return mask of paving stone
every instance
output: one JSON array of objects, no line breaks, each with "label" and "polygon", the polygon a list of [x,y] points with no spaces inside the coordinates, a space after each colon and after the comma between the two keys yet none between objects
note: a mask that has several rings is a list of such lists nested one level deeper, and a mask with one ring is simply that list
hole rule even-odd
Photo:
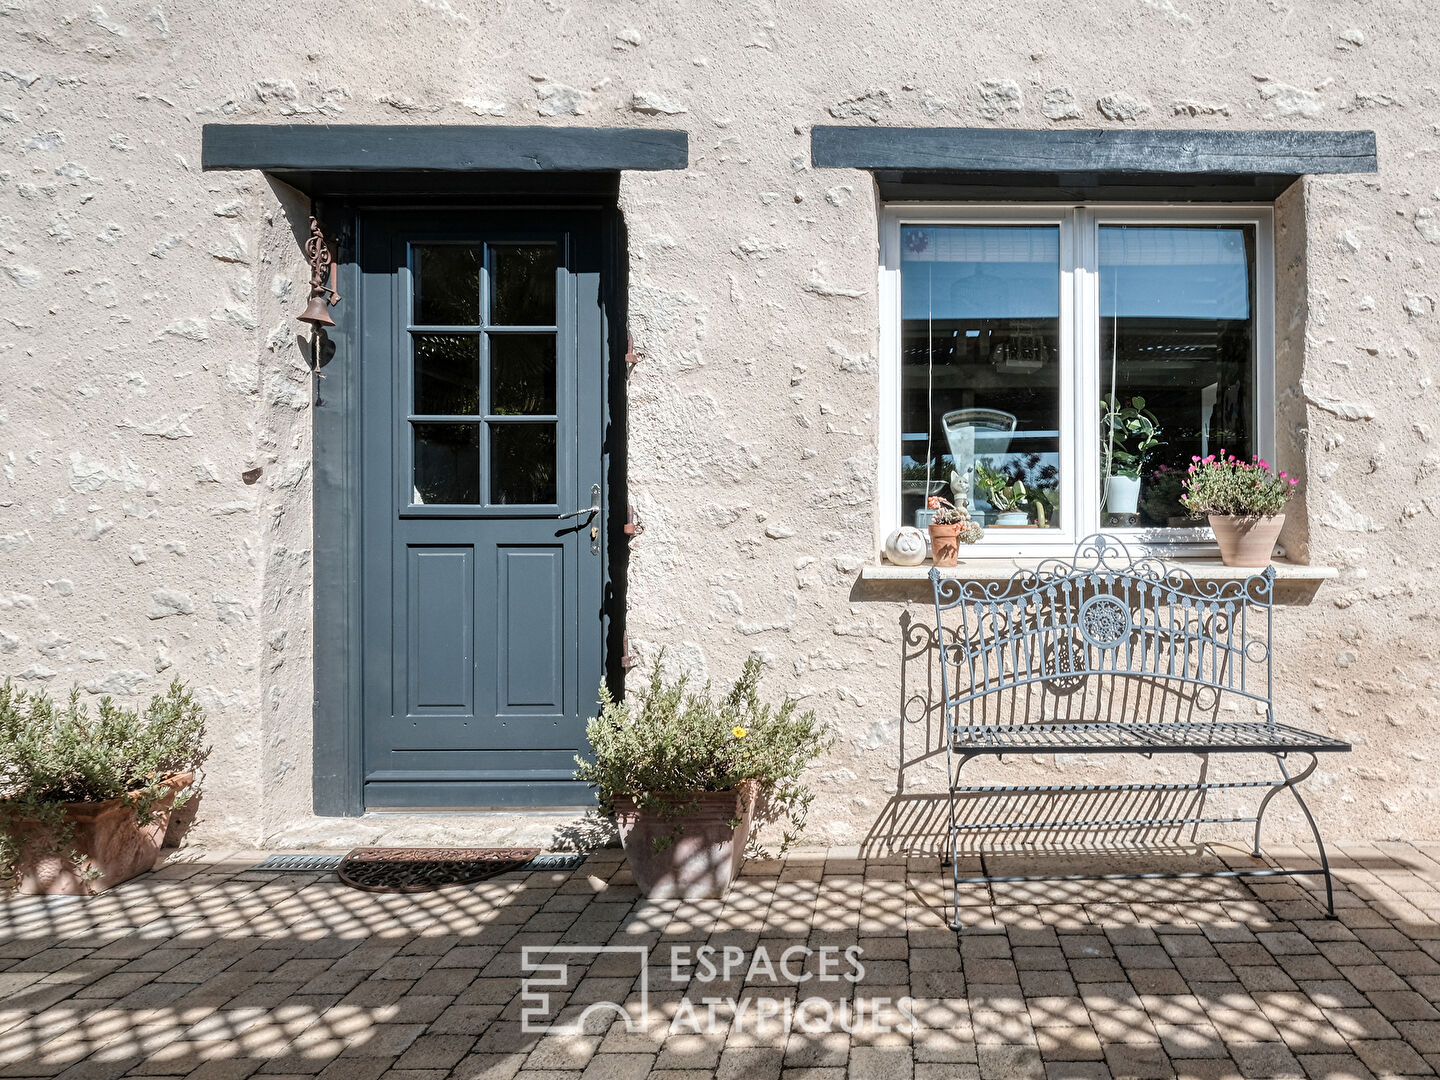
[{"label": "paving stone", "polygon": [[525,1060],[525,1054],[506,1054],[472,1053],[461,1060],[451,1072],[451,1080],[512,1080],[520,1070]]},{"label": "paving stone", "polygon": [[1045,1026],[1034,1029],[1040,1053],[1045,1062],[1070,1061],[1098,1061],[1104,1059],[1104,1052],[1099,1037],[1092,1027]]},{"label": "paving stone", "polygon": [[1259,1043],[1229,1043],[1228,1048],[1233,1059],[1244,1077],[1259,1080],[1304,1080],[1305,1072],[1288,1047],[1280,1043],[1263,1042]]},{"label": "paving stone", "polygon": [[1046,1072],[1039,1048],[1026,1046],[982,1045],[977,1048],[979,1073],[982,1080],[1044,1080]]},{"label": "paving stone", "polygon": [[1173,1059],[1206,1058],[1221,1058],[1228,1057],[1227,1047],[1212,1024],[1179,1024],[1157,1023],[1155,1027],[1163,1048],[1168,1056]]},{"label": "paving stone", "polygon": [[864,1046],[855,1046],[851,1048],[846,1080],[912,1080],[914,1061],[910,1048],[891,1048]]},{"label": "paving stone", "polygon": [[965,1065],[917,1063],[914,1069],[914,1080],[980,1080],[978,1065]]},{"label": "paving stone", "polygon": [[1351,1054],[1302,1054],[1297,1057],[1310,1080],[1375,1080],[1374,1075],[1360,1059]]},{"label": "paving stone", "polygon": [[1105,1059],[1114,1080],[1166,1080],[1174,1075],[1174,1069],[1162,1046],[1155,1044],[1119,1044],[1106,1047]]},{"label": "paving stone", "polygon": [[656,1061],[654,1055],[621,1053],[613,1054],[600,1053],[592,1057],[581,1075],[581,1080],[641,1080],[652,1075]]},{"label": "paving stone", "polygon": [[1107,1065],[1102,1061],[1047,1061],[1045,1065],[1046,1080],[1111,1080],[1111,1074]]},{"label": "paving stone", "polygon": [[723,1051],[714,1074],[714,1080],[777,1080],[781,1073],[784,1054],[782,1049],[771,1047],[728,1048]]},{"label": "paving stone", "polygon": [[1375,1073],[1381,1075],[1413,1076],[1432,1075],[1433,1071],[1429,1065],[1413,1047],[1401,1039],[1386,1040],[1355,1040],[1350,1043],[1350,1050],[1357,1056]]}]

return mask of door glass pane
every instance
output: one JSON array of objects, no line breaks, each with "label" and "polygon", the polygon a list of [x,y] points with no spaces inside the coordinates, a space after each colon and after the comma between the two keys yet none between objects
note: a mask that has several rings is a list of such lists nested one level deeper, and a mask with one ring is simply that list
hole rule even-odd
[{"label": "door glass pane", "polygon": [[555,411],[556,363],[554,334],[491,334],[490,340],[491,413],[497,415],[553,415]]},{"label": "door glass pane", "polygon": [[442,415],[473,415],[479,413],[479,335],[412,334],[414,351],[414,394],[413,411],[417,414]]},{"label": "door glass pane", "polygon": [[413,249],[414,271],[414,320],[417,325],[477,326],[480,319],[479,296],[480,259],[478,248],[452,244],[448,245],[415,245]]},{"label": "door glass pane", "polygon": [[490,323],[494,325],[550,326],[556,323],[556,250],[554,244],[536,245],[492,245],[490,249]]},{"label": "door glass pane", "polygon": [[991,536],[1019,541],[1037,529],[1057,527],[1059,499],[1060,285],[1058,226],[926,226],[901,227],[902,383],[902,522],[923,525],[926,493],[969,507],[973,519],[998,528]]},{"label": "door glass pane", "polygon": [[414,423],[414,461],[413,500],[415,504],[475,504],[479,502],[480,451],[478,423],[443,424],[433,423]]},{"label": "door glass pane", "polygon": [[[1256,452],[1254,427],[1255,311],[1254,277],[1255,237],[1253,226],[1112,226],[1099,229],[1101,446],[1102,524],[1158,528],[1193,525],[1178,502],[1184,476],[1193,456],[1224,451],[1246,459]],[[1107,403],[1117,404],[1121,411],[1113,423],[1105,421]]]},{"label": "door glass pane", "polygon": [[492,423],[490,427],[491,439],[491,482],[490,503],[495,504],[554,504],[556,500],[556,441],[554,424]]}]

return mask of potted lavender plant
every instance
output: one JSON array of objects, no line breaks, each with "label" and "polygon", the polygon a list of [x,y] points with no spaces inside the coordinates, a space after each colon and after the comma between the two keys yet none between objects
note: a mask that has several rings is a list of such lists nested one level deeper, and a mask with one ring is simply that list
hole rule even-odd
[{"label": "potted lavender plant", "polygon": [[8,678],[0,687],[0,887],[28,893],[85,895],[95,893],[149,870],[159,854],[173,812],[196,793],[195,775],[206,756],[203,709],[177,679],[163,695],[156,693],[144,713],[115,705],[103,696],[93,717],[73,689],[66,705],[58,705],[42,692],[15,690]]},{"label": "potted lavender plant", "polygon": [[662,669],[663,654],[656,659],[646,688],[619,701],[601,687],[601,714],[586,725],[592,758],[577,758],[576,778],[595,787],[602,812],[613,813],[629,865],[642,892],[653,898],[701,899],[723,896],[748,849],[761,853],[757,832],[774,821],[785,819],[780,851],[788,849],[800,836],[813,793],[800,781],[805,768],[829,746],[832,736],[811,710],[801,713],[792,699],[775,708],[760,701],[757,691],[763,663],[752,655],[730,691],[716,700],[709,685],[692,693],[686,676],[667,681]]}]

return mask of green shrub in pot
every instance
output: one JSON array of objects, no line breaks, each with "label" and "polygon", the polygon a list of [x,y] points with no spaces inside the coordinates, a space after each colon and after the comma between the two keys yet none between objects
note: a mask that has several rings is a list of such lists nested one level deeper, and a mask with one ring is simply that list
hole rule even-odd
[{"label": "green shrub in pot", "polygon": [[[801,712],[791,699],[775,707],[760,700],[757,687],[764,668],[759,658],[750,657],[732,688],[717,697],[708,683],[699,691],[692,690],[688,676],[667,679],[658,656],[644,688],[618,701],[602,686],[600,714],[586,726],[592,758],[577,758],[577,778],[595,787],[602,812],[615,813],[637,880],[650,895],[696,896],[722,893],[748,842],[750,852],[763,856],[759,835],[772,823],[783,822],[779,848],[783,853],[799,839],[813,794],[801,779],[807,766],[829,747],[832,736],[811,711]],[[689,880],[682,863],[688,858],[704,868]],[[705,818],[711,803],[724,809],[720,816]],[[748,833],[753,814],[758,829]]]},{"label": "green shrub in pot", "polygon": [[73,688],[65,705],[59,705],[42,692],[16,690],[8,678],[0,688],[0,887],[17,885],[23,868],[59,858],[63,875],[88,880],[107,873],[85,848],[87,811],[113,804],[124,810],[121,823],[144,831],[194,794],[194,773],[206,757],[203,710],[183,683],[174,680],[164,694],[156,694],[143,712],[118,706],[107,696],[101,698],[93,716]]}]

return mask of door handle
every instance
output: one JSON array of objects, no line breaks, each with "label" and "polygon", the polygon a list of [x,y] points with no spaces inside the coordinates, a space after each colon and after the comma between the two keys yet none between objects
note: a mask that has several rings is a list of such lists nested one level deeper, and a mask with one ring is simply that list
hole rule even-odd
[{"label": "door handle", "polygon": [[592,505],[587,508],[578,509],[567,513],[557,514],[557,520],[562,520],[579,517],[590,518],[601,512],[600,499],[600,485],[594,484],[591,489]]}]

